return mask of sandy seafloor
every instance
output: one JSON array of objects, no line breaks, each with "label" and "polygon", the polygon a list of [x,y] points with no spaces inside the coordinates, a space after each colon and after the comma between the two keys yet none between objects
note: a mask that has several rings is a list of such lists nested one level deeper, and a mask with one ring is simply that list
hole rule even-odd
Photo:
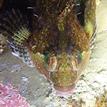
[{"label": "sandy seafloor", "polygon": [[90,61],[84,73],[78,82],[75,88],[75,90],[71,97],[62,98],[55,96],[54,91],[52,94],[51,91],[50,86],[48,82],[43,76],[39,74],[35,68],[31,68],[27,67],[24,63],[21,62],[21,60],[12,55],[10,51],[5,52],[4,54],[0,56],[0,81],[6,82],[10,82],[17,88],[19,88],[21,94],[25,97],[26,97],[27,101],[30,103],[31,107],[73,107],[68,104],[71,100],[72,98],[78,101],[79,99],[83,99],[83,100],[85,103],[84,107],[96,107],[94,106],[95,100],[95,98],[103,94],[107,89],[107,0],[102,0],[100,4],[97,7],[97,34],[95,42],[95,46],[94,46]]}]

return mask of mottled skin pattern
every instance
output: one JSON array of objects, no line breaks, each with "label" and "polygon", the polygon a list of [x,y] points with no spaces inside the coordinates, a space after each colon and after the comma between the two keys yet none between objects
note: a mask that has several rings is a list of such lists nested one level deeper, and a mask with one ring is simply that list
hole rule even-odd
[{"label": "mottled skin pattern", "polygon": [[74,42],[75,46],[75,48],[76,48],[82,51],[87,51],[89,48],[89,40],[84,30],[80,24],[79,23],[76,17],[72,12],[71,15],[69,16],[71,16],[68,21],[68,22],[70,25],[72,34],[71,37],[71,41]]}]

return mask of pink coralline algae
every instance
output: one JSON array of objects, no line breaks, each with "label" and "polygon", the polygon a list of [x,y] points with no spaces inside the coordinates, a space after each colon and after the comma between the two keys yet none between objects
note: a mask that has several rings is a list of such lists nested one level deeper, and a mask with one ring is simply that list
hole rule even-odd
[{"label": "pink coralline algae", "polygon": [[17,90],[14,88],[13,87],[11,84],[5,85],[4,86],[1,82],[0,85],[0,107],[27,107],[31,106],[27,103],[26,99],[19,94],[18,90]]}]

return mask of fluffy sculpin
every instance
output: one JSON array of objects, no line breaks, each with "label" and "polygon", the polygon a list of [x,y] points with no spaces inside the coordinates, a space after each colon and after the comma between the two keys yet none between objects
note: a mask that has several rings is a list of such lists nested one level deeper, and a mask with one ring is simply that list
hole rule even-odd
[{"label": "fluffy sculpin", "polygon": [[[33,0],[29,0],[31,6],[27,8],[29,9],[27,10],[31,9],[31,20],[25,20],[25,19],[22,14],[12,9],[12,13],[6,13],[5,17],[1,18],[0,23],[0,31],[7,36],[9,42],[13,47],[17,47],[19,48],[21,52],[18,51],[20,56],[20,53],[23,53],[22,56],[27,56],[25,59],[30,62],[32,58],[32,60],[38,69],[40,73],[44,74],[47,78],[53,82],[54,86],[57,90],[64,91],[69,91],[73,87],[87,63],[89,59],[90,53],[90,43],[95,27],[94,28],[95,22],[95,0],[90,0],[86,1],[80,0],[63,0],[63,2],[60,0],[36,0],[38,1]],[[29,27],[29,23],[30,21],[30,25]]]},{"label": "fluffy sculpin", "polygon": [[[85,31],[83,25],[81,25],[77,17],[77,14],[74,9],[75,4],[73,1],[71,6],[67,4],[66,6],[60,14],[56,17],[55,16],[49,19],[48,27],[46,24],[45,26],[42,31],[42,32],[38,33],[41,35],[37,36],[39,35],[35,33],[35,36],[32,37],[35,39],[31,39],[35,41],[33,43],[30,39],[30,44],[35,44],[34,46],[32,45],[32,48],[35,50],[33,54],[31,51],[31,53],[33,57],[32,58],[36,66],[40,71],[42,73],[49,79],[49,77],[52,81],[56,89],[62,90],[64,87],[64,90],[68,89],[74,85],[73,83],[75,83],[76,79],[80,75],[82,66],[84,66],[87,61],[86,62],[83,60],[87,60],[89,57],[89,55],[87,54],[90,49],[90,40],[89,36]],[[39,41],[41,41],[41,46],[39,43]],[[40,38],[42,39],[38,39],[38,37]],[[37,52],[39,51],[40,53]]]}]

